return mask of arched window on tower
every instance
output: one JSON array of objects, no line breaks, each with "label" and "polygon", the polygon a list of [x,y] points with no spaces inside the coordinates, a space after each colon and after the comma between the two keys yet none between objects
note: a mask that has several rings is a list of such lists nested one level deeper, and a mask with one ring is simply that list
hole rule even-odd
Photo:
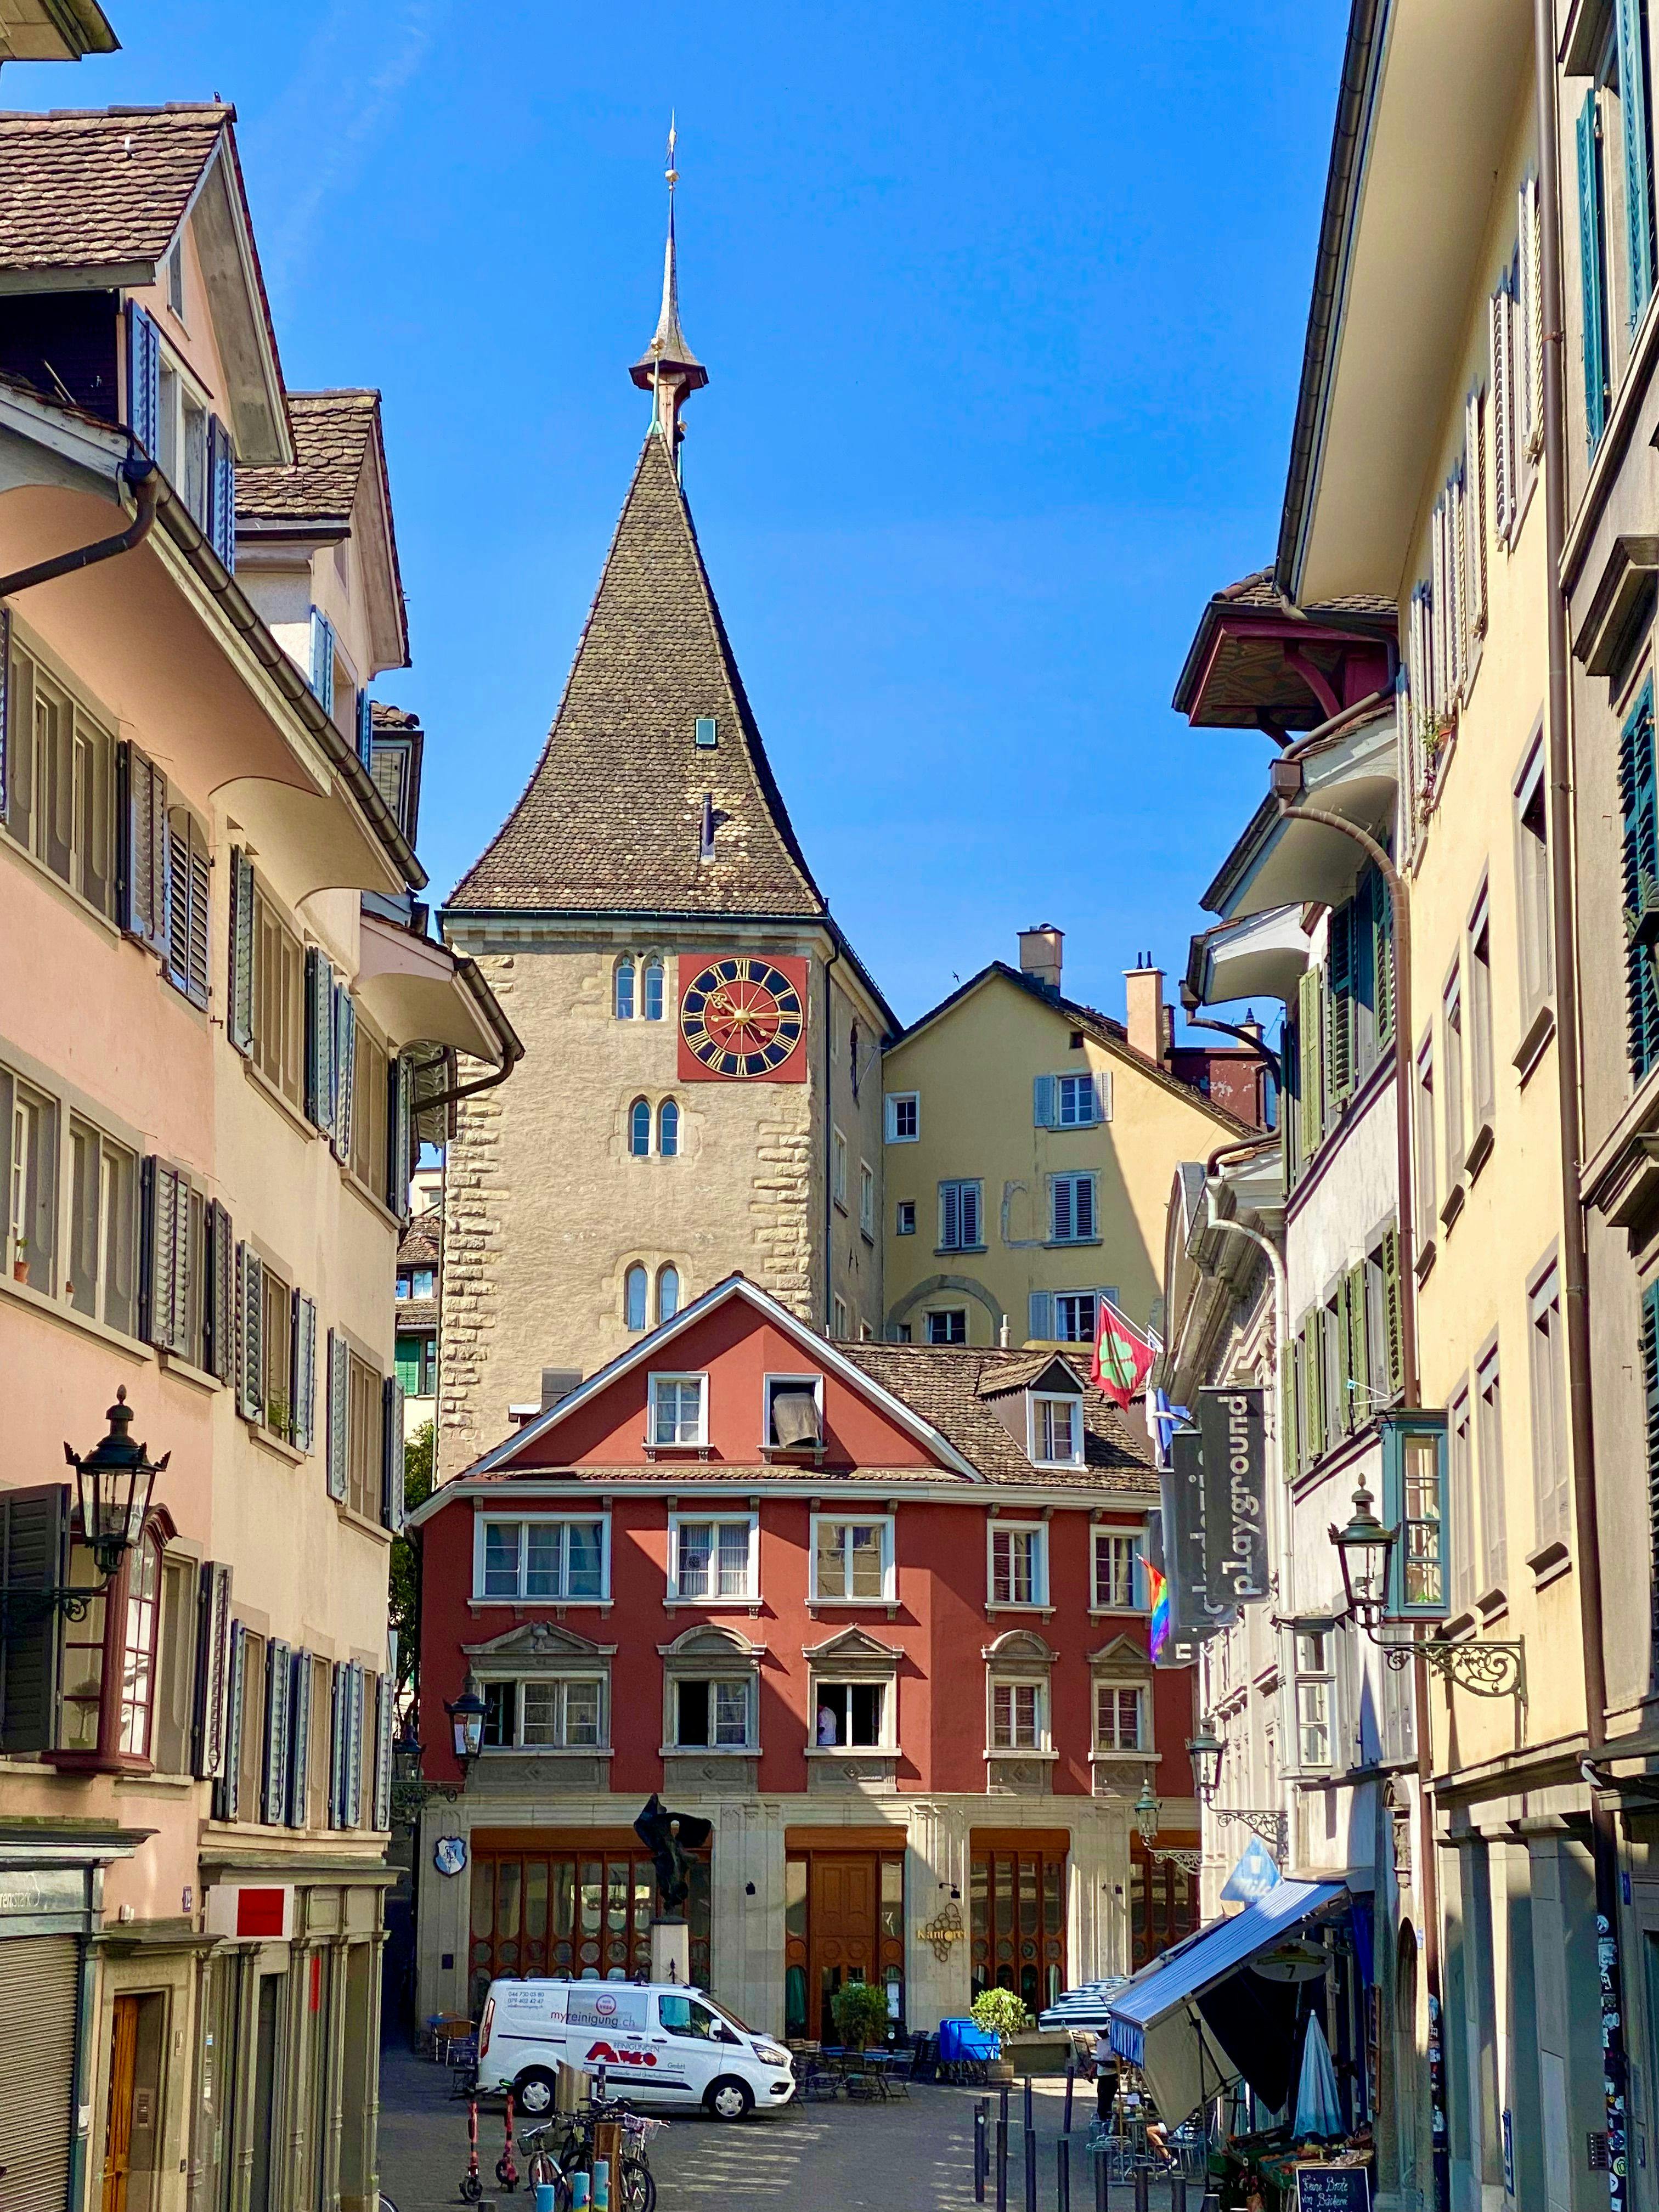
[{"label": "arched window on tower", "polygon": [[626,1271],[624,1287],[625,1326],[631,1332],[642,1332],[647,1324],[647,1274],[644,1266],[635,1264]]},{"label": "arched window on tower", "polygon": [[664,968],[660,959],[653,955],[645,963],[643,970],[643,1018],[649,1021],[661,1021],[664,1018]]},{"label": "arched window on tower", "polygon": [[633,1019],[635,1012],[635,963],[630,957],[624,957],[617,962],[614,973],[614,1015],[618,1019]]},{"label": "arched window on tower", "polygon": [[664,1157],[674,1157],[678,1154],[680,1115],[677,1102],[672,1097],[663,1100],[659,1110],[659,1152]]},{"label": "arched window on tower", "polygon": [[672,1320],[678,1311],[680,1300],[680,1279],[677,1268],[671,1265],[660,1269],[658,1278],[658,1320],[659,1323]]},{"label": "arched window on tower", "polygon": [[629,1126],[629,1150],[632,1156],[642,1158],[648,1155],[651,1149],[652,1112],[648,1100],[642,1097],[635,1099],[630,1109]]}]

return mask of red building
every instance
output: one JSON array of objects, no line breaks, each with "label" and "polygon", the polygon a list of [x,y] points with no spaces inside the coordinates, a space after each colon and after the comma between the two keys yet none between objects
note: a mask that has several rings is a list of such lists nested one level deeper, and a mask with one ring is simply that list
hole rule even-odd
[{"label": "red building", "polygon": [[[991,1981],[1018,1988],[1034,2008],[1073,1982],[1128,1968],[1194,1924],[1191,1678],[1150,1666],[1142,1552],[1158,1492],[1146,1437],[1056,1353],[828,1342],[740,1275],[725,1280],[442,1486],[414,1518],[423,1554],[420,1723],[427,1779],[461,1791],[423,1812],[419,1940],[422,2013],[471,2006],[495,1972],[629,1977],[644,1968],[652,1869],[630,1826],[651,1792],[714,1824],[691,1903],[693,1969],[758,2027],[817,2034],[829,1993],[848,1978],[886,1983],[895,2017],[928,2027]],[[464,1771],[446,1709],[472,1686],[485,1701],[484,1748]],[[1139,1841],[1131,1808],[1149,1778],[1164,1812],[1152,1852]]]}]

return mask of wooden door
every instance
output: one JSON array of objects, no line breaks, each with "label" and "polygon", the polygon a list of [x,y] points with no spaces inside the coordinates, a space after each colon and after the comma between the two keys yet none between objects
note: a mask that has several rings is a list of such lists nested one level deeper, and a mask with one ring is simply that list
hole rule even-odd
[{"label": "wooden door", "polygon": [[120,1995],[114,1999],[110,2079],[102,2183],[102,2212],[127,2212],[134,2106],[139,1998]]},{"label": "wooden door", "polygon": [[830,2002],[835,1992],[850,1980],[877,1980],[878,1861],[873,1855],[827,1856],[814,1855],[811,1862],[810,1918],[811,1958],[809,1985],[818,1992],[821,2039],[839,2042]]}]

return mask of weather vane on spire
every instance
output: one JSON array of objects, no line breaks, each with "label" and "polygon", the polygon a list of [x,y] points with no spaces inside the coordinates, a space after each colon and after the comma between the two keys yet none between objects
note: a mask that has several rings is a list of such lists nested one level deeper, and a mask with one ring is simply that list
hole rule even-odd
[{"label": "weather vane on spire", "polygon": [[675,191],[678,183],[676,114],[672,110],[665,171],[669,202],[661,307],[656,331],[644,355],[631,367],[630,376],[636,386],[653,393],[653,421],[676,454],[681,433],[679,411],[688,393],[708,384],[708,374],[690,349],[680,325],[678,292]]}]

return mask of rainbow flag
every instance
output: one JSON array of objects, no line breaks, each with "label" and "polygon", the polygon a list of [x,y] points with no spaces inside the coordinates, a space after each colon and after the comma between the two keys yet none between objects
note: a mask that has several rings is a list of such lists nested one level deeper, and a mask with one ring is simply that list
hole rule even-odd
[{"label": "rainbow flag", "polygon": [[1153,1662],[1157,1662],[1168,1639],[1171,1626],[1170,1592],[1166,1577],[1149,1561],[1143,1561],[1143,1567],[1151,1602],[1150,1626],[1150,1651]]}]

